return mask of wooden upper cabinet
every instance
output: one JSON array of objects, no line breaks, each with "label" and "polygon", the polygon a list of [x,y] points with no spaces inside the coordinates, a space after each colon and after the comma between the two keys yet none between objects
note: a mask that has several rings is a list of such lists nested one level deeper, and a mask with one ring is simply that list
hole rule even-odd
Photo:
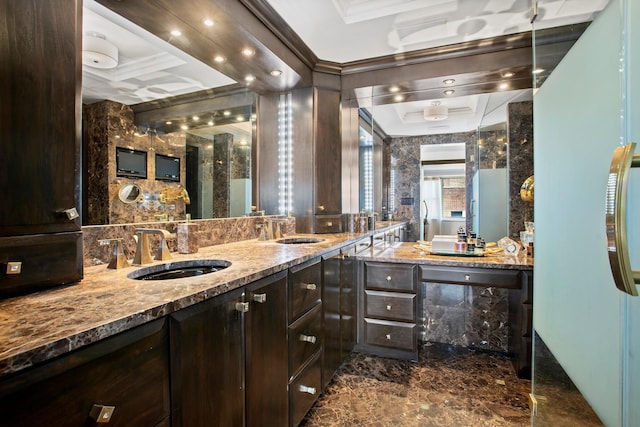
[{"label": "wooden upper cabinet", "polygon": [[315,172],[316,176],[315,197],[315,214],[341,214],[341,141],[340,118],[340,92],[321,88],[314,88],[314,97],[315,149],[316,153]]},{"label": "wooden upper cabinet", "polygon": [[[37,1],[8,0],[0,2],[0,59],[0,185],[2,189],[0,211],[0,294],[20,292],[25,287],[69,283],[82,279],[82,245],[79,219],[68,216],[65,211],[75,208],[79,214],[79,160],[81,109],[81,88],[82,2],[77,0],[57,0]],[[22,274],[5,275],[7,262],[22,262]]]},{"label": "wooden upper cabinet", "polygon": [[79,222],[68,219],[64,210],[76,207],[76,192],[79,181],[79,128],[81,113],[80,89],[81,81],[81,47],[82,43],[81,14],[81,2],[70,0],[27,1],[9,0],[0,3],[0,13],[6,24],[0,31],[0,89],[0,165],[4,172],[0,176],[0,187],[3,191],[0,207],[0,236],[79,230]]}]

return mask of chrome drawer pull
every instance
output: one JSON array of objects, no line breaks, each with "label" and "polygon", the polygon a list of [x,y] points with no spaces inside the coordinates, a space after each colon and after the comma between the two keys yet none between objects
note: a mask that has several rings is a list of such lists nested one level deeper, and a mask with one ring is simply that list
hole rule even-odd
[{"label": "chrome drawer pull", "polygon": [[315,344],[317,339],[316,336],[307,335],[301,334],[299,338],[300,341]]},{"label": "chrome drawer pull", "polygon": [[470,276],[469,274],[465,274],[464,277],[465,280],[468,281],[469,281],[471,277]]},{"label": "chrome drawer pull", "polygon": [[314,291],[318,288],[317,287],[315,283],[304,283],[303,282],[302,287],[307,290]]},{"label": "chrome drawer pull", "polygon": [[387,340],[391,340],[391,334],[386,334],[386,336],[385,336]]},{"label": "chrome drawer pull", "polygon": [[235,309],[240,312],[245,313],[249,311],[249,303],[247,302],[239,302],[235,304]]},{"label": "chrome drawer pull", "polygon": [[391,305],[387,305],[386,308],[387,311],[391,311],[392,310],[392,306]]},{"label": "chrome drawer pull", "polygon": [[317,394],[316,393],[316,388],[314,387],[310,387],[302,385],[300,385],[298,389],[300,392],[307,393],[313,395]]},{"label": "chrome drawer pull", "polygon": [[392,279],[390,275],[386,277],[387,282],[388,281],[391,281]]},{"label": "chrome drawer pull", "polygon": [[260,303],[264,303],[267,301],[267,297],[266,293],[261,293],[263,294],[253,294],[253,300],[256,302]]},{"label": "chrome drawer pull", "polygon": [[333,225],[334,224],[330,221],[329,221],[325,224],[329,227],[332,227]]}]

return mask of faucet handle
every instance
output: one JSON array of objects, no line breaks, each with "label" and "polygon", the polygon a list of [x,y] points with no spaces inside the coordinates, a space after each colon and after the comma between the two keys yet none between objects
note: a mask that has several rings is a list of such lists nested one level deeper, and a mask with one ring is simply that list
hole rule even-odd
[{"label": "faucet handle", "polygon": [[108,239],[101,239],[97,241],[101,245],[108,245],[113,243],[113,248],[110,260],[107,268],[112,269],[118,269],[126,267],[129,267],[129,263],[126,257],[123,252],[122,238],[112,238]]}]

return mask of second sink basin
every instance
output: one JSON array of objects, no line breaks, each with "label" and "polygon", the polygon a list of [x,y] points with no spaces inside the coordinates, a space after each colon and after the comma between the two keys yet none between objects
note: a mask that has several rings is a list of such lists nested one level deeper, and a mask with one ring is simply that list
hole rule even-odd
[{"label": "second sink basin", "polygon": [[299,237],[295,238],[285,238],[277,240],[276,241],[277,243],[286,244],[303,244],[318,243],[323,241],[325,240],[320,238],[304,237]]},{"label": "second sink basin", "polygon": [[208,259],[203,260],[194,260],[173,262],[164,264],[155,265],[138,269],[127,275],[129,278],[137,280],[167,280],[185,278],[197,276],[212,273],[228,267],[232,264],[226,260]]}]

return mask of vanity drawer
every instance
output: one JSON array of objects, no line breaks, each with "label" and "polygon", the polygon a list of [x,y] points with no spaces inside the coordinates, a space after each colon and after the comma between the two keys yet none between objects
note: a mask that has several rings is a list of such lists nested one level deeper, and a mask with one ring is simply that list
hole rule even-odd
[{"label": "vanity drawer", "polygon": [[365,339],[367,345],[386,347],[412,351],[417,351],[416,326],[414,323],[406,323],[373,319],[365,318]]},{"label": "vanity drawer", "polygon": [[289,327],[289,359],[290,367],[289,369],[290,377],[294,376],[305,362],[320,349],[321,345],[322,323],[322,305],[318,305],[299,319]]},{"label": "vanity drawer", "polygon": [[365,290],[365,303],[366,317],[372,317],[393,320],[415,322],[416,300],[416,294],[411,294],[403,293]]},{"label": "vanity drawer", "polygon": [[313,405],[321,392],[321,354],[319,351],[310,363],[304,369],[299,376],[292,381],[290,385],[290,401],[291,425],[298,426],[308,411]]},{"label": "vanity drawer", "polygon": [[305,264],[290,268],[289,273],[289,323],[293,322],[301,315],[317,304],[321,302],[321,265],[320,258],[309,264]]},{"label": "vanity drawer", "polygon": [[338,233],[342,232],[342,215],[314,215],[315,227],[315,233]]},{"label": "vanity drawer", "polygon": [[521,288],[521,278],[522,272],[518,270],[505,270],[474,268],[439,267],[429,266],[420,266],[420,280],[424,282],[449,283],[456,284],[488,286],[504,288],[517,289]]},{"label": "vanity drawer", "polygon": [[404,291],[415,292],[415,275],[416,265],[396,264],[369,262],[365,262],[364,266],[365,272],[365,289],[381,290]]}]

